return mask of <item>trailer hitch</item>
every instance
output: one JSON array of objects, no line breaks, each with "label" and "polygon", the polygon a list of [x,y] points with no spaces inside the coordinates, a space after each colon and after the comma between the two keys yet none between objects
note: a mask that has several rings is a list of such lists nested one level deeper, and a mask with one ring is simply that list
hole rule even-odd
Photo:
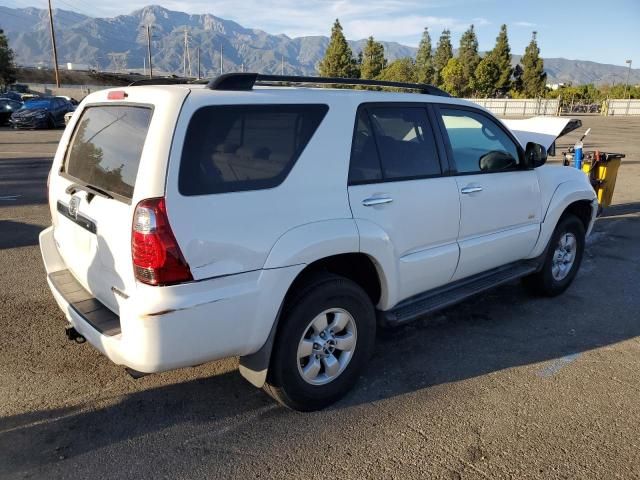
[{"label": "trailer hitch", "polygon": [[73,341],[80,344],[86,342],[86,338],[77,331],[73,326],[69,325],[65,327],[65,334],[68,340]]}]

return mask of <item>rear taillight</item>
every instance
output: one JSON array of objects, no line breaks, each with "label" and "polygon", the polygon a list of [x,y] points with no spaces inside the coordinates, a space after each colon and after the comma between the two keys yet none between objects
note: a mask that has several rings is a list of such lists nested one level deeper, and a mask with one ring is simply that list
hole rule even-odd
[{"label": "rear taillight", "polygon": [[132,256],[136,280],[151,285],[168,285],[193,280],[190,269],[181,252],[169,223],[164,198],[155,198],[141,201],[136,207],[134,215],[132,231]]}]

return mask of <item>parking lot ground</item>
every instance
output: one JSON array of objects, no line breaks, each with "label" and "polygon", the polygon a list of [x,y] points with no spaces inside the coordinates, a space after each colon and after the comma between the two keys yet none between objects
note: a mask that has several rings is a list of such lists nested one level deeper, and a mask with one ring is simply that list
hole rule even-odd
[{"label": "parking lot ground", "polygon": [[[37,244],[38,232],[51,222],[46,201],[46,175],[61,131],[16,132],[0,128],[0,426],[0,478],[158,478],[179,479],[202,478],[479,478],[640,478],[640,119],[583,117],[584,124],[593,128],[585,146],[628,154],[620,170],[613,206],[598,220],[577,279],[564,295],[552,299],[531,297],[515,282],[379,338],[374,356],[354,391],[338,404],[322,412],[302,414],[286,410],[246,383],[236,371],[236,358],[134,380],[88,345],[68,343],[63,332],[65,321],[48,290]],[[575,141],[579,134],[572,133],[559,144],[559,150]]]}]

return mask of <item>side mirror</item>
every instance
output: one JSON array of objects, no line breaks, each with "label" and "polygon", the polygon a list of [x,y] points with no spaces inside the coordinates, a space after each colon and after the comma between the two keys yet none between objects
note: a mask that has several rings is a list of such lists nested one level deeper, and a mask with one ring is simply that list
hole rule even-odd
[{"label": "side mirror", "polygon": [[543,165],[547,160],[548,155],[545,147],[539,144],[532,142],[528,142],[526,146],[525,153],[525,157],[528,165],[532,168],[536,168]]}]

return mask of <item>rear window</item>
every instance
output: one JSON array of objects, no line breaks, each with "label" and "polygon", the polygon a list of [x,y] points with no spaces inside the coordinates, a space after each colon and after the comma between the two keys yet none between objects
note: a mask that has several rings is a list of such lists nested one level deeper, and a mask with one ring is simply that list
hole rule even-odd
[{"label": "rear window", "polygon": [[327,105],[253,105],[249,106],[210,106],[199,109],[190,120],[184,143],[179,176],[179,190],[184,195],[198,195],[272,188],[282,183],[315,132],[328,110]]},{"label": "rear window", "polygon": [[140,159],[152,114],[151,108],[147,107],[110,105],[89,107],[82,112],[70,144],[63,172],[84,184],[91,185],[128,199],[132,197]]}]

